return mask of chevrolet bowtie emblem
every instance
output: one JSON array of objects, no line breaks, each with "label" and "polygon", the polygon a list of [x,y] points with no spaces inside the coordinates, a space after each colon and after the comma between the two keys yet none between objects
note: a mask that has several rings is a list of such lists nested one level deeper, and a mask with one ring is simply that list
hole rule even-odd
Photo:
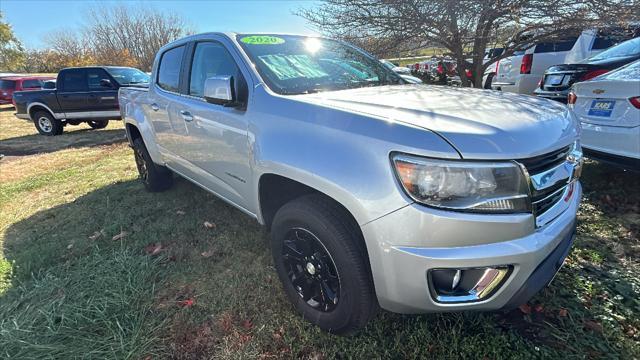
[{"label": "chevrolet bowtie emblem", "polygon": [[593,93],[596,94],[601,94],[605,92],[605,90],[601,89],[597,89],[593,90]]}]

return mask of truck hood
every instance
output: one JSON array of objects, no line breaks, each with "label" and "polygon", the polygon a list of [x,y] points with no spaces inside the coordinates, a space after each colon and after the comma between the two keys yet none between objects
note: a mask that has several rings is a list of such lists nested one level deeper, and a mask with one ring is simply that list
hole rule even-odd
[{"label": "truck hood", "polygon": [[472,159],[515,159],[531,157],[549,152],[571,143],[578,137],[577,122],[574,115],[565,105],[549,100],[529,96],[477,89],[416,85],[408,85],[372,87],[301,95],[297,96],[300,100],[362,114],[392,122],[408,124],[430,130],[440,135],[459,151],[463,158]]}]

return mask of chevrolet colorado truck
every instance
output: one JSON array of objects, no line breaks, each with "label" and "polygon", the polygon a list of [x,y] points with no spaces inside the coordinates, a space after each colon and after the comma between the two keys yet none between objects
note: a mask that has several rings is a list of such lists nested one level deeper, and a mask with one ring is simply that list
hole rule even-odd
[{"label": "chevrolet colorado truck", "polygon": [[78,125],[84,122],[88,123],[93,129],[106,128],[110,119],[120,119],[120,112],[117,100],[118,88],[125,86],[131,86],[148,83],[149,76],[136,68],[104,66],[106,67],[97,67],[67,68],[59,72],[56,83],[57,88],[33,91],[17,91],[13,93],[13,100],[16,110],[16,117],[32,121],[40,134],[49,136],[62,134],[65,125]]},{"label": "chevrolet colorado truck", "polygon": [[362,328],[380,307],[393,312],[410,313],[503,309],[521,305],[550,282],[570,251],[582,189],[578,179],[583,165],[578,122],[573,112],[564,105],[545,99],[492,91],[409,84],[370,55],[346,43],[323,38],[272,34],[208,33],[186,37],[165,46],[157,53],[148,89],[121,88],[119,92],[120,109],[142,182],[152,192],[170,188],[174,173],[200,186],[269,228],[273,262],[287,297],[304,318],[332,333],[343,334]]}]

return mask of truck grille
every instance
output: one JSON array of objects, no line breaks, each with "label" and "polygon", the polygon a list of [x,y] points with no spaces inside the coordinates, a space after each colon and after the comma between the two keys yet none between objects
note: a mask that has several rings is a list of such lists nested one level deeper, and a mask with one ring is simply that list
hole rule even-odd
[{"label": "truck grille", "polygon": [[526,168],[531,180],[531,196],[533,214],[537,217],[542,215],[551,208],[563,198],[564,190],[571,180],[571,171],[567,170],[566,162],[571,150],[571,146],[567,146],[555,151],[531,158],[516,160]]},{"label": "truck grille", "polygon": [[554,167],[560,164],[565,161],[570,150],[570,145],[560,149],[549,153],[538,156],[532,158],[516,160],[526,167],[527,171],[532,175],[545,171]]}]

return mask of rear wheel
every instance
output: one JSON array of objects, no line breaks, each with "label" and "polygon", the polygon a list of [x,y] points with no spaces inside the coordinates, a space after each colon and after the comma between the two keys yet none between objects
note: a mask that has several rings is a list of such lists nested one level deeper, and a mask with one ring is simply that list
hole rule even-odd
[{"label": "rear wheel", "polygon": [[63,125],[61,121],[54,118],[51,114],[46,111],[37,111],[34,116],[34,124],[39,133],[43,135],[50,136],[58,135],[62,134],[63,130]]},{"label": "rear wheel", "polygon": [[87,122],[90,127],[94,129],[102,129],[108,126],[109,120],[91,120]]},{"label": "rear wheel", "polygon": [[349,221],[341,208],[322,195],[308,195],[285,204],[275,215],[272,227],[272,253],[276,269],[288,297],[303,317],[326,331],[337,334],[347,334],[360,329],[375,315],[378,307],[363,241],[359,233]]},{"label": "rear wheel", "polygon": [[133,142],[134,157],[140,177],[146,189],[151,192],[158,192],[163,191],[171,187],[173,183],[173,175],[169,169],[163,166],[158,165],[153,162],[141,138],[137,138]]}]

